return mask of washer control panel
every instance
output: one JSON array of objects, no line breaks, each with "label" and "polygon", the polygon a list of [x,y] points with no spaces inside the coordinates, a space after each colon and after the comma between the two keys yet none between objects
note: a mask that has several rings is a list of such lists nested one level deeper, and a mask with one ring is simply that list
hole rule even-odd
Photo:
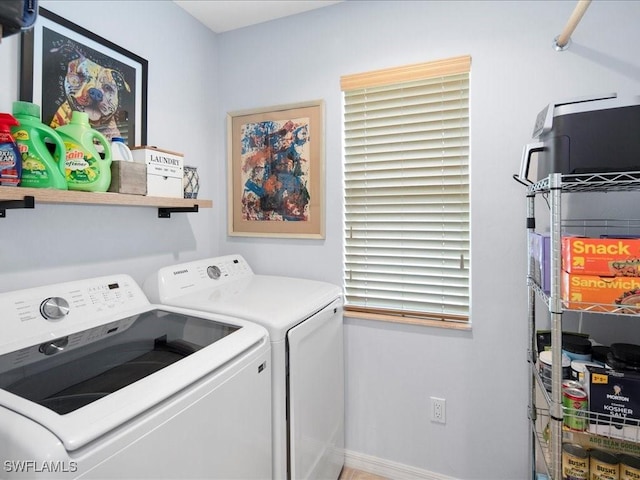
[{"label": "washer control panel", "polygon": [[64,347],[61,339],[81,329],[107,324],[125,316],[133,310],[150,306],[149,302],[140,288],[133,279],[126,275],[118,275],[111,277],[105,277],[33,288],[0,294],[0,309],[3,313],[3,334],[0,340],[0,354],[4,353],[12,348],[30,342],[43,342],[42,353],[53,352]]}]

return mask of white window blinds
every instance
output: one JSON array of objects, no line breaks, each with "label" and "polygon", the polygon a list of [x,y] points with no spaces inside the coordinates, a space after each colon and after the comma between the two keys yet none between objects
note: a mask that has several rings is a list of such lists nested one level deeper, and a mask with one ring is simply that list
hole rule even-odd
[{"label": "white window blinds", "polygon": [[469,307],[469,84],[470,56],[442,61],[343,77],[345,148],[345,289],[348,309],[395,315],[447,320],[467,320]]}]

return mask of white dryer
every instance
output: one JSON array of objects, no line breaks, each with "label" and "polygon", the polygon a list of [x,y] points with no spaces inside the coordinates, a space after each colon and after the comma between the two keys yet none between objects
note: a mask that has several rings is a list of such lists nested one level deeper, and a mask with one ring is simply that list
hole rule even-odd
[{"label": "white dryer", "polygon": [[228,315],[260,324],[268,329],[272,347],[273,463],[273,480],[293,479],[337,479],[344,464],[344,396],[343,301],[341,288],[328,283],[304,279],[255,274],[241,255],[229,255],[165,267],[149,278],[142,287],[153,302]]},{"label": "white dryer", "polygon": [[271,475],[271,434],[270,345],[266,328],[245,321],[181,308],[151,305],[138,285],[126,274],[1,293],[2,331],[0,338],[0,440],[1,478],[133,478],[265,479]]}]

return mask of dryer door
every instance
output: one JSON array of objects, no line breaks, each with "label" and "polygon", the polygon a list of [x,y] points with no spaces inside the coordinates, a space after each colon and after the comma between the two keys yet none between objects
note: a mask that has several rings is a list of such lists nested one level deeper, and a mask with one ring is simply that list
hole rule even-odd
[{"label": "dryer door", "polygon": [[288,382],[289,454],[289,470],[291,479],[304,479],[337,478],[344,463],[344,365],[342,299],[338,299],[313,316],[290,330],[287,336],[289,372]]}]

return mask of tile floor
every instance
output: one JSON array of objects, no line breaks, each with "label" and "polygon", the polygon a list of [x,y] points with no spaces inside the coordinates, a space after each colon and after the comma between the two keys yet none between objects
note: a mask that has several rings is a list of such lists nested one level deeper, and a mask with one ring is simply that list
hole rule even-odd
[{"label": "tile floor", "polygon": [[354,468],[344,467],[339,480],[389,480],[387,478],[373,474],[353,469]]}]

